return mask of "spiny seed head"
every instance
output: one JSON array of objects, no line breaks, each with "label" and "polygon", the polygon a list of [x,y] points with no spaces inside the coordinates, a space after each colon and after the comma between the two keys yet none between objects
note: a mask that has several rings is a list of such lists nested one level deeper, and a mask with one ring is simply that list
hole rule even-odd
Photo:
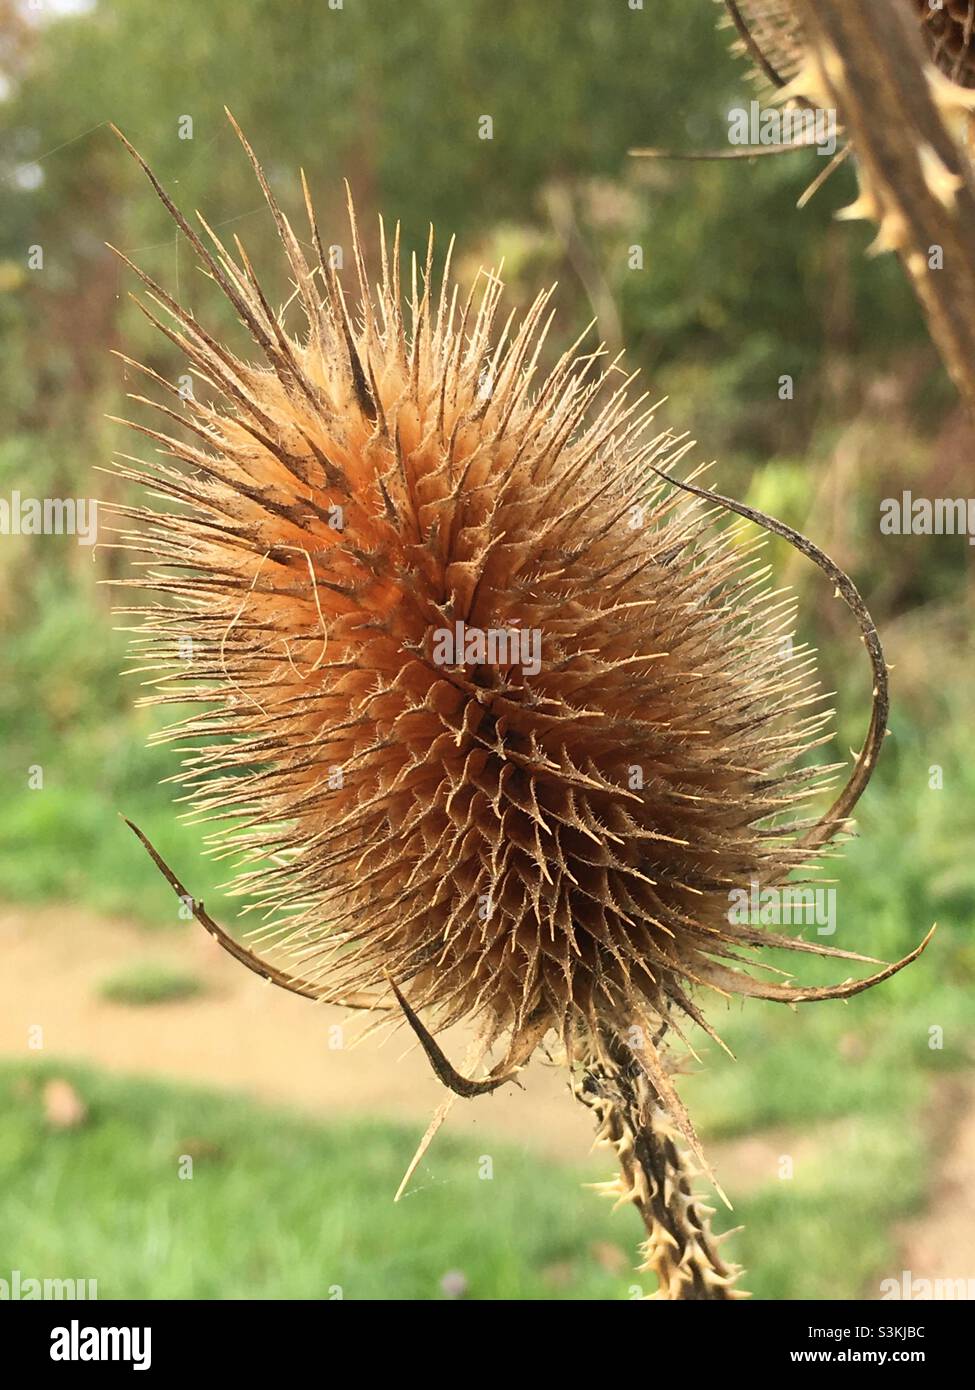
[{"label": "spiny seed head", "polygon": [[952,81],[966,88],[975,87],[975,0],[936,0],[935,5],[929,0],[910,0],[921,21],[924,35],[933,61],[942,73]]},{"label": "spiny seed head", "polygon": [[241,247],[235,260],[210,233],[213,252],[166,199],[204,264],[231,300],[265,358],[258,366],[235,357],[157,286],[141,276],[174,325],[166,329],[219,399],[182,401],[175,434],[137,426],[161,447],[161,460],[117,469],[174,504],[125,508],[123,540],[149,563],[133,584],[159,597],[141,615],[135,654],[158,688],[150,699],[198,706],[168,737],[190,740],[181,777],[200,816],[224,822],[215,846],[245,859],[234,887],[266,916],[264,946],[289,953],[320,998],[387,997],[391,979],[441,1024],[475,1015],[491,1040],[505,1033],[521,1061],[547,1030],[580,1021],[658,1019],[675,1005],[698,1018],[690,984],[787,999],[790,993],[733,969],[742,948],[786,940],[728,918],[730,890],[780,880],[810,853],[782,823],[819,774],[796,763],[824,734],[807,652],[789,642],[790,603],[764,589],[754,545],[715,525],[715,509],[662,481],[690,445],[656,429],[643,397],[629,402],[619,368],[571,348],[539,377],[550,295],[542,293],[519,322],[497,327],[502,287],[496,275],[480,275],[467,295],[415,264],[404,318],[397,243],[381,256],[381,286],[369,291],[353,215],[349,225],[360,300],[354,316],[324,252],[309,202],[313,265],[271,199],[307,326],[296,337],[271,310]]},{"label": "spiny seed head", "polygon": [[733,8],[724,0],[716,0],[724,11],[725,23],[733,23],[737,36],[734,49],[747,55],[752,61],[752,76],[765,86],[774,75],[783,83],[795,78],[802,65],[805,43],[792,0],[736,0],[730,20],[727,13]]},{"label": "spiny seed head", "polygon": [[[792,0],[735,0],[735,27],[747,29],[747,39],[737,46],[752,56],[756,77],[766,82],[771,75],[765,64],[785,82],[795,78],[803,64],[805,44],[802,28]],[[891,0],[891,5],[902,5],[917,15],[930,60],[947,79],[964,87],[975,87],[975,0]]]}]

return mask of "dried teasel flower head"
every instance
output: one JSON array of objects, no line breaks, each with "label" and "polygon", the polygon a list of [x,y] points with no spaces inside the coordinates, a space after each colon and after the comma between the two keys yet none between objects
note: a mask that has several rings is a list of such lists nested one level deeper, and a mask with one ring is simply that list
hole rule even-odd
[{"label": "dried teasel flower head", "polygon": [[[822,58],[810,43],[795,0],[719,0],[737,37],[735,47],[749,59],[752,76],[760,85],[777,89],[777,100],[831,109],[842,86],[842,66],[833,55],[835,70],[831,79],[824,71]],[[932,99],[966,160],[971,161],[970,149],[975,131],[975,36],[975,0],[899,0],[889,0],[905,16],[916,14],[928,59],[926,70]],[[881,232],[873,251],[900,249],[901,238],[891,225],[883,229],[883,206],[870,194],[847,215],[869,217],[881,222]],[[960,181],[939,169],[933,148],[922,150],[926,177],[936,183],[940,176],[939,198],[949,207]],[[915,139],[906,126],[902,137],[909,142]],[[846,146],[837,160],[849,152]]]},{"label": "dried teasel flower head", "polygon": [[[755,77],[762,82],[781,86],[795,78],[803,64],[805,40],[793,0],[717,0],[727,11],[737,35],[736,48],[749,57]],[[975,87],[975,0],[894,0],[890,1],[916,13],[931,61],[946,79],[965,88]]]},{"label": "dried teasel flower head", "polygon": [[735,50],[748,58],[752,76],[760,85],[780,87],[795,77],[802,65],[805,45],[798,17],[790,0],[717,0],[725,12],[725,23],[733,26],[735,34]]},{"label": "dried teasel flower head", "polygon": [[[771,521],[827,570],[857,614],[873,660],[878,695],[870,732],[851,781],[818,825],[799,815],[824,770],[799,767],[801,756],[827,736],[809,652],[786,641],[791,601],[766,590],[754,543],[715,525],[721,508],[757,515],[688,483],[672,488],[665,477],[691,446],[655,428],[644,398],[627,399],[630,380],[574,345],[538,380],[550,295],[496,328],[502,287],[495,274],[479,277],[467,296],[415,263],[404,317],[397,237],[373,294],[350,218],[359,303],[352,315],[308,204],[312,265],[254,162],[289,262],[307,327],[296,337],[271,309],[240,244],[235,259],[204,224],[199,236],[147,171],[174,218],[251,333],[265,360],[256,366],[232,354],[146,275],[136,271],[171,323],[163,328],[219,399],[159,407],[177,430],[135,427],[161,448],[157,462],[120,461],[117,470],[175,505],[125,508],[122,540],[149,564],[131,583],[159,598],[140,610],[136,653],[163,703],[192,701],[199,711],[169,734],[194,740],[181,775],[199,815],[227,822],[215,845],[245,857],[236,887],[265,917],[259,954],[225,934],[197,904],[197,916],[241,960],[288,987],[327,1001],[389,1006],[394,990],[443,1078],[465,1095],[495,1087],[554,1029],[577,1057],[579,1036],[627,1038],[657,1097],[691,1134],[653,1040],[665,1023],[704,1019],[692,995],[700,988],[788,1001],[849,995],[892,972],[818,991],[762,980],[741,969],[742,954],[770,944],[863,961],[863,957],[728,920],[731,890],[778,882],[811,859],[845,822],[879,751],[886,713],[886,672],[874,632],[851,584],[815,549]],[[466,1081],[451,1069],[415,1012],[422,1008],[435,1027],[470,1018],[505,1055],[483,1081]]]},{"label": "dried teasel flower head", "polygon": [[967,88],[975,87],[975,0],[936,0],[935,5],[929,0],[912,0],[913,7],[918,12],[933,61],[949,80]]}]

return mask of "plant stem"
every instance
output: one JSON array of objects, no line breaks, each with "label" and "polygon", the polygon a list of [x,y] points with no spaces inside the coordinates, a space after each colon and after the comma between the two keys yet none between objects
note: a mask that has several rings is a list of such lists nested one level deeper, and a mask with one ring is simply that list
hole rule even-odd
[{"label": "plant stem", "polygon": [[[837,106],[858,160],[862,199],[880,224],[884,247],[897,250],[913,283],[934,342],[961,395],[975,408],[975,192],[970,163],[942,119],[946,89],[965,97],[964,89],[944,83],[940,103],[926,78],[926,56],[914,13],[887,0],[795,0],[795,9],[807,39],[817,57],[830,96]],[[942,251],[941,268],[932,268],[931,254],[936,246]]]},{"label": "plant stem", "polygon": [[670,1300],[730,1300],[749,1296],[734,1287],[742,1270],[722,1259],[717,1247],[734,1231],[716,1237],[709,1227],[713,1211],[692,1188],[699,1170],[685,1149],[649,1081],[614,1034],[606,1032],[590,1052],[580,1081],[574,1086],[576,1095],[597,1117],[597,1143],[614,1149],[620,1169],[620,1178],[596,1187],[604,1195],[616,1198],[616,1204],[633,1203],[639,1211],[648,1235],[640,1248],[643,1259],[638,1271],[657,1275],[659,1288],[647,1298]]}]

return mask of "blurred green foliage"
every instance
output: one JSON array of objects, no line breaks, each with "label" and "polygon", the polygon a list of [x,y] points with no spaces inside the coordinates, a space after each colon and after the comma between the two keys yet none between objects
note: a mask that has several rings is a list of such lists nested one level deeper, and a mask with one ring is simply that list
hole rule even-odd
[{"label": "blurred green foliage", "polygon": [[[322,206],[325,233],[343,239],[343,179],[349,179],[370,242],[376,213],[403,224],[404,247],[423,248],[431,221],[442,240],[456,233],[464,265],[494,243],[497,228],[520,229],[537,253],[514,261],[533,283],[512,285],[516,300],[556,274],[562,282],[562,334],[574,332],[590,315],[571,252],[554,234],[545,192],[562,187],[597,270],[617,305],[630,358],[655,375],[688,360],[716,372],[714,413],[742,443],[767,443],[768,413],[786,418],[797,441],[815,420],[826,347],[883,364],[906,346],[926,351],[917,311],[893,261],[862,259],[863,235],[830,226],[832,213],[851,192],[851,174],[841,170],[802,215],[793,204],[823,161],[813,153],[709,165],[633,160],[630,147],[727,148],[727,111],[755,95],[742,62],[731,57],[711,1],[660,0],[634,11],[622,0],[549,0],[543,5],[508,1],[352,0],[340,11],[313,0],[195,6],[124,0],[98,5],[89,16],[52,23],[28,47],[21,78],[1,110],[6,128],[3,168],[11,192],[0,229],[0,255],[8,261],[15,285],[9,299],[24,399],[75,431],[120,373],[98,349],[117,337],[166,361],[166,345],[116,298],[133,284],[102,244],[119,245],[210,317],[228,313],[178,251],[172,224],[106,127],[112,120],[134,141],[189,213],[199,206],[213,225],[240,234],[283,298],[287,296],[269,217],[222,109],[228,103],[252,139],[283,205],[301,224],[298,170],[303,166]],[[775,383],[784,371],[802,381],[793,410],[775,411]],[[44,272],[23,272],[27,245],[44,246]],[[493,120],[493,139],[478,138],[482,115]],[[85,389],[62,396],[51,412],[53,386]],[[643,269],[630,269],[632,246],[643,249]],[[193,138],[178,138],[188,116]]]}]

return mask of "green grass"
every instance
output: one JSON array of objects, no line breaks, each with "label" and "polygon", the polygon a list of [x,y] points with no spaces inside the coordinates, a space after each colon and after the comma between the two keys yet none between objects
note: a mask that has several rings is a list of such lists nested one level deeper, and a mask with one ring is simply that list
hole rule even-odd
[{"label": "green grass", "polygon": [[197,898],[211,899],[231,867],[202,857],[203,831],[176,821],[175,788],[161,783],[176,770],[177,758],[170,747],[146,747],[153,733],[188,711],[175,706],[164,713],[132,707],[144,692],[138,677],[120,678],[125,659],[125,639],[114,632],[105,599],[69,576],[41,571],[24,599],[19,625],[6,638],[5,655],[19,678],[0,683],[0,781],[4,796],[0,826],[0,880],[5,900],[28,903],[69,900],[98,912],[130,916],[155,925],[179,925],[179,902],[119,816],[124,814],[143,828]]},{"label": "green grass", "polygon": [[101,983],[98,990],[99,996],[110,1002],[134,1006],[145,1006],[180,1001],[196,997],[206,991],[202,981],[187,972],[157,962],[145,962],[111,976]]},{"label": "green grass", "polygon": [[735,1240],[732,1251],[748,1271],[744,1286],[765,1298],[826,1300],[879,1297],[880,1279],[897,1274],[896,1247],[891,1233],[893,1223],[919,1210],[929,1175],[925,1154],[918,1149],[919,1126],[890,1124],[886,1117],[855,1124],[852,1134],[829,1144],[813,1160],[799,1163],[793,1179],[777,1179],[737,1205],[735,1215],[745,1222],[745,1230]]},{"label": "green grass", "polygon": [[[23,1066],[0,1071],[0,1103],[6,1120],[0,1133],[0,1250],[7,1268],[98,1279],[99,1296],[174,1298],[326,1298],[338,1286],[344,1298],[431,1299],[440,1296],[440,1280],[451,1269],[464,1273],[472,1299],[624,1298],[631,1278],[606,1272],[588,1252],[595,1241],[616,1240],[629,1252],[638,1237],[639,1225],[629,1212],[610,1219],[609,1208],[579,1189],[581,1173],[552,1168],[498,1145],[479,1149],[443,1136],[404,1201],[391,1200],[418,1138],[414,1130],[367,1122],[321,1126],[222,1096],[112,1079],[74,1068],[35,1070]],[[45,1074],[67,1075],[90,1109],[86,1126],[49,1134],[34,1080]],[[192,1180],[179,1179],[180,1157],[195,1154]],[[493,1179],[479,1177],[485,1152],[493,1162]]]},{"label": "green grass", "polygon": [[[167,749],[145,750],[142,745],[151,726],[120,717],[113,738],[127,741],[126,750],[101,748],[99,731],[78,730],[53,749],[18,756],[9,743],[3,755],[6,799],[0,825],[0,877],[6,901],[33,903],[67,900],[105,914],[124,916],[157,926],[181,924],[180,903],[121,818],[123,814],[141,827],[196,897],[210,902],[230,869],[203,856],[203,831],[178,821],[172,788],[158,784],[173,771],[174,760]],[[30,790],[22,767],[37,762],[45,769],[43,789]]]},{"label": "green grass", "polygon": [[[409,1196],[394,1206],[392,1197],[417,1140],[415,1130],[378,1122],[320,1124],[264,1109],[232,1097],[107,1077],[81,1068],[47,1064],[0,1067],[0,1189],[0,1248],[3,1266],[36,1277],[96,1278],[101,1298],[330,1298],[427,1300],[442,1297],[441,1280],[448,1271],[462,1272],[473,1300],[626,1299],[653,1283],[630,1268],[642,1229],[635,1216],[579,1188],[582,1182],[609,1175],[604,1157],[586,1167],[562,1167],[486,1139],[477,1146],[441,1135],[416,1176]],[[746,1222],[732,1252],[748,1267],[747,1287],[763,1298],[851,1298],[891,1267],[890,1223],[916,1206],[922,1186],[921,1158],[908,1130],[873,1119],[853,1126],[789,1181],[775,1177],[718,1219],[718,1228]],[[50,1132],[39,1096],[44,1076],[67,1076],[88,1107],[88,1120],[79,1128]],[[623,1251],[627,1261],[612,1272],[597,1257],[606,1241]],[[186,1154],[193,1158],[193,1178],[180,1179],[180,1163]],[[491,1159],[493,1177],[483,1178],[485,1154]]]}]

